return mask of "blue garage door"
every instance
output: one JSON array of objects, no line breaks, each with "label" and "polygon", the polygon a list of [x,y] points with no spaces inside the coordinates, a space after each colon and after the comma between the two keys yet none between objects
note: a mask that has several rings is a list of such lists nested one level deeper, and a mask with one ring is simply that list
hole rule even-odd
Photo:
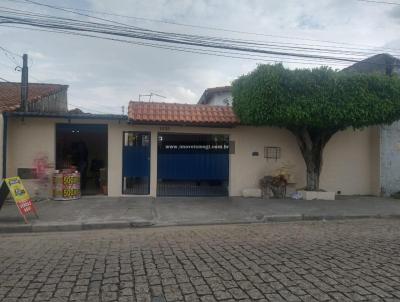
[{"label": "blue garage door", "polygon": [[175,195],[194,196],[227,195],[228,182],[229,178],[229,137],[225,135],[217,135],[159,134],[158,141],[158,195]]}]

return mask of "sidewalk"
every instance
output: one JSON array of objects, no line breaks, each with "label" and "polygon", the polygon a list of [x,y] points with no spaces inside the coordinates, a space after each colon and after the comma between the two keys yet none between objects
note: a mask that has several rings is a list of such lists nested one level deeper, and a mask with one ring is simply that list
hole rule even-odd
[{"label": "sidewalk", "polygon": [[119,228],[182,225],[254,223],[278,221],[282,222],[287,221],[332,219],[347,219],[388,217],[400,218],[400,200],[386,198],[366,197],[342,197],[338,200],[332,201],[315,200],[311,201],[246,198],[200,197],[136,198],[126,197],[117,198],[99,197],[85,197],[80,200],[68,201],[43,201],[35,203],[38,209],[39,219],[32,216],[28,216],[29,224],[25,225],[14,204],[10,203],[4,205],[0,212],[0,232],[23,232],[66,231],[112,228]]}]

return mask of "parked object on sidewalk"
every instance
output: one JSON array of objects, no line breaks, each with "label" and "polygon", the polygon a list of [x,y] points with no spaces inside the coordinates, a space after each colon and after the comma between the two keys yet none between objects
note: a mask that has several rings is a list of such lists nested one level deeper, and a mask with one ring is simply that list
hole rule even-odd
[{"label": "parked object on sidewalk", "polygon": [[262,194],[264,198],[269,198],[272,191],[272,197],[279,198],[285,198],[286,194],[286,191],[287,181],[284,175],[280,175],[276,176],[266,176],[262,178],[259,182],[261,190],[262,190],[263,194]]},{"label": "parked object on sidewalk", "polygon": [[62,170],[61,172],[57,171],[53,175],[53,200],[72,200],[81,198],[80,181],[80,173],[76,171],[74,173],[70,170]]},{"label": "parked object on sidewalk", "polygon": [[303,200],[335,200],[335,192],[317,191],[313,191],[299,190],[298,193],[301,194]]},{"label": "parked object on sidewalk", "polygon": [[300,192],[296,191],[297,192],[293,192],[291,195],[291,198],[297,200],[303,199],[302,198],[302,194]]},{"label": "parked object on sidewalk", "polygon": [[255,188],[249,188],[247,189],[243,189],[242,192],[242,196],[245,197],[255,197],[257,198],[262,197],[262,193],[261,189]]},{"label": "parked object on sidewalk", "polygon": [[5,178],[2,183],[0,187],[0,208],[1,208],[7,197],[10,193],[14,200],[19,212],[23,218],[26,225],[28,222],[26,215],[33,212],[38,219],[37,211],[29,194],[25,188],[20,178],[21,177],[12,177],[10,178]]}]

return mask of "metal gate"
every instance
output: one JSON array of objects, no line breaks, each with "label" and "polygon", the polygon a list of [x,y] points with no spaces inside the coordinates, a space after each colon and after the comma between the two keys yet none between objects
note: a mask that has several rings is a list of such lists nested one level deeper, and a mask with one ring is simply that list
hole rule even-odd
[{"label": "metal gate", "polygon": [[228,194],[229,166],[229,141],[228,136],[204,135],[194,135],[160,134],[158,138],[158,177],[157,194],[161,196],[223,196]]},{"label": "metal gate", "polygon": [[146,132],[136,132],[130,131],[123,133],[123,186],[122,190],[123,194],[146,195],[150,193],[150,133]]}]

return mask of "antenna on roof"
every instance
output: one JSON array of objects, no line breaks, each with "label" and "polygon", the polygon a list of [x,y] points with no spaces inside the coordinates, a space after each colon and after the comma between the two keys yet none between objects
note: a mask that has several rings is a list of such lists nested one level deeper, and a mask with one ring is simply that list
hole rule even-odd
[{"label": "antenna on roof", "polygon": [[141,98],[144,97],[149,97],[148,100],[150,103],[153,96],[157,96],[163,98],[167,98],[164,96],[156,93],[150,92],[150,94],[139,94],[139,101],[141,101]]}]

